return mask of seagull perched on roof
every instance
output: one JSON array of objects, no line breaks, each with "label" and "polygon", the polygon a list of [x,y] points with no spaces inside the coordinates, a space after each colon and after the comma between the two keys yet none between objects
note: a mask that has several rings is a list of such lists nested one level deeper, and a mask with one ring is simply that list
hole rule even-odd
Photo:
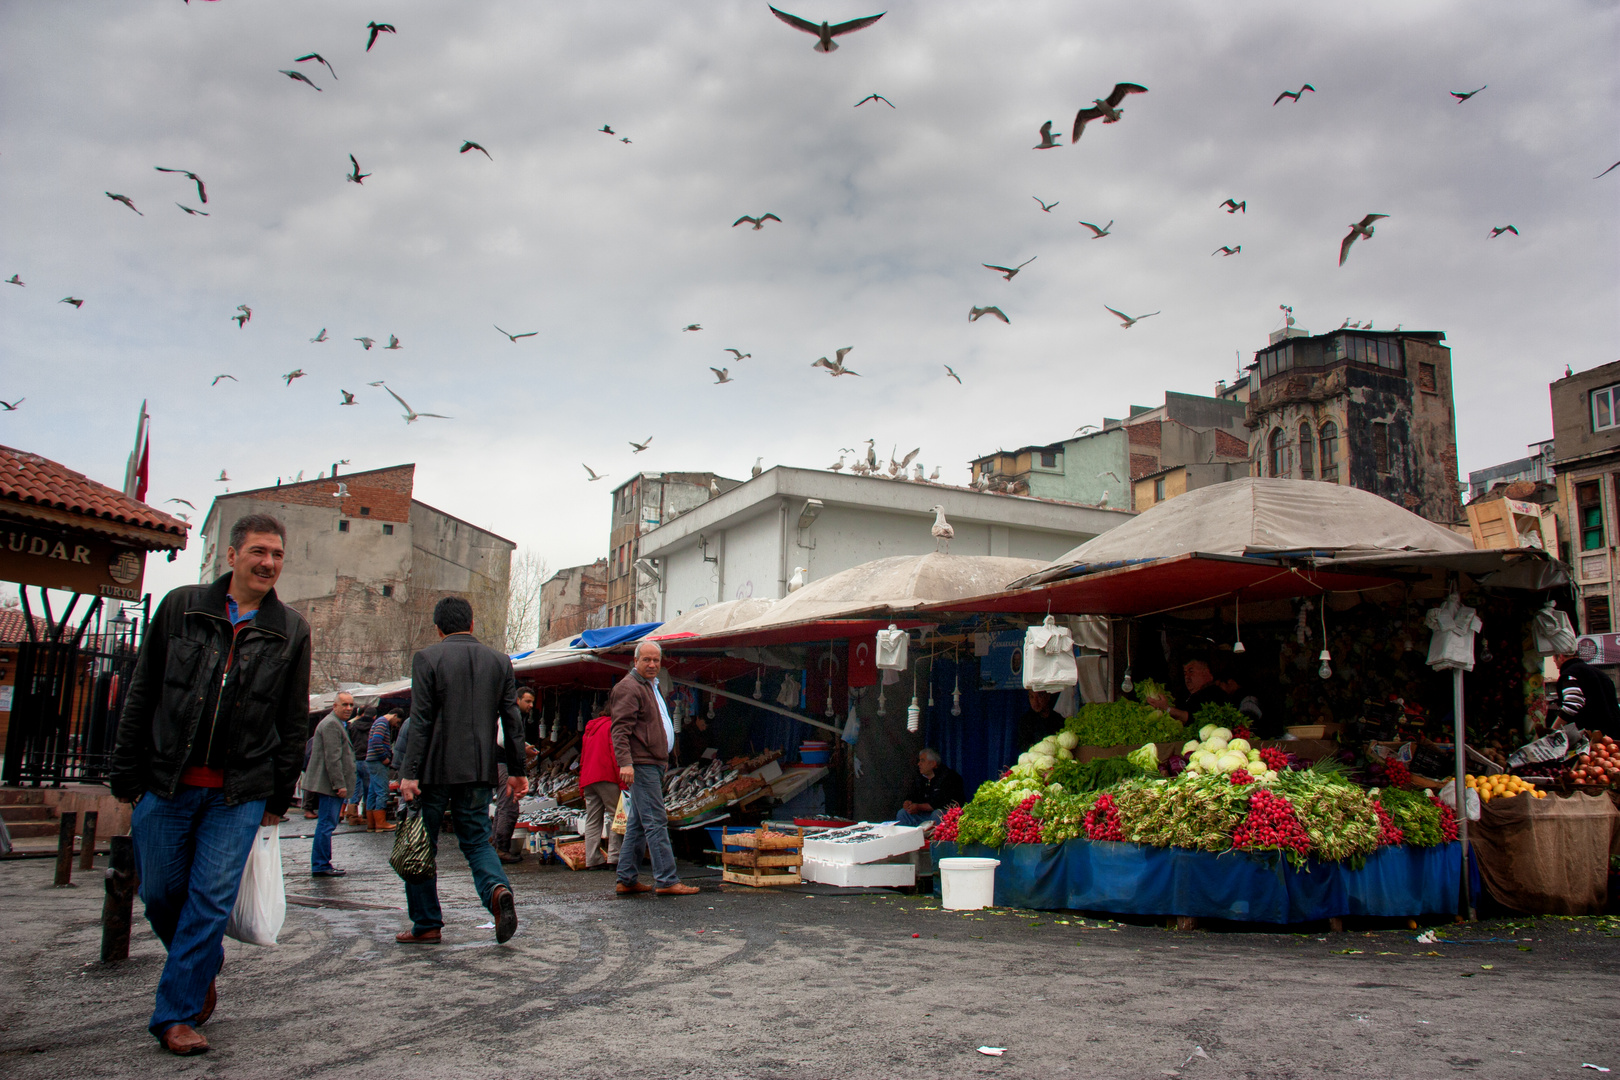
[{"label": "seagull perched on roof", "polygon": [[937,516],[931,528],[931,535],[936,539],[936,552],[942,552],[948,553],[949,542],[954,536],[954,529],[946,519],[944,508],[941,504],[931,507]]},{"label": "seagull perched on roof", "polygon": [[774,220],[780,223],[781,219],[773,213],[767,212],[757,217],[753,217],[745,215],[736,220],[733,224],[733,228],[745,222],[751,223],[754,231],[762,230],[765,220]]},{"label": "seagull perched on roof", "polygon": [[806,576],[809,572],[807,568],[795,566],[793,574],[787,583],[787,591],[791,593],[796,591],[803,587],[806,583]]},{"label": "seagull perched on roof", "polygon": [[844,347],[836,350],[835,360],[830,361],[825,357],[820,358],[812,363],[811,367],[820,367],[825,369],[834,377],[845,375],[852,375],[860,377],[859,373],[845,367],[844,362],[844,357],[854,347]]},{"label": "seagull perched on roof", "polygon": [[1284,91],[1280,93],[1273,103],[1274,106],[1285,98],[1289,98],[1298,103],[1303,92],[1315,92],[1315,87],[1308,83],[1303,85],[1299,91]]},{"label": "seagull perched on roof", "polygon": [[819,25],[799,17],[783,12],[771,6],[770,9],[778,19],[790,26],[819,37],[813,50],[824,53],[830,53],[840,46],[832,39],[869,26],[881,19],[886,11],[873,16],[859,18],[836,24],[830,24],[824,21]]},{"label": "seagull perched on roof", "polygon": [[1106,310],[1117,316],[1122,320],[1122,328],[1129,329],[1136,323],[1146,318],[1161,313],[1157,311],[1137,317],[1131,317],[1104,304]]},{"label": "seagull perched on roof", "polygon": [[1062,144],[1057,141],[1051,129],[1053,121],[1044,122],[1040,129],[1041,142],[1031,149],[1041,150],[1058,147]]},{"label": "seagull perched on roof", "polygon": [[1371,223],[1389,216],[1384,214],[1367,214],[1361,222],[1350,225],[1350,231],[1341,243],[1339,265],[1343,266],[1352,245],[1359,237],[1371,238],[1375,231]]},{"label": "seagull perched on roof", "polygon": [[424,417],[449,419],[453,418],[442,414],[424,413],[418,413],[401,397],[385,384],[384,389],[406,410],[403,417],[407,424],[413,423],[418,419]]},{"label": "seagull perched on roof", "polygon": [[1010,320],[1000,308],[995,306],[981,307],[970,307],[970,322],[975,322],[980,318],[986,315],[991,315],[1010,325]]},{"label": "seagull perched on roof", "polygon": [[1117,123],[1121,118],[1123,110],[1118,106],[1128,94],[1148,92],[1146,87],[1130,83],[1120,83],[1115,86],[1106,99],[1094,99],[1094,107],[1080,110],[1077,114],[1071,137],[1071,145],[1077,144],[1086,125],[1093,120],[1102,119],[1105,124]]},{"label": "seagull perched on roof", "polygon": [[756,458],[756,461],[752,467],[751,472],[751,478],[756,478],[762,474],[762,456]]},{"label": "seagull perched on roof", "polygon": [[1015,267],[1011,267],[989,264],[980,264],[984,267],[1003,274],[1005,280],[1011,281],[1023,267],[1034,261],[1038,256],[1019,264]]},{"label": "seagull perched on roof", "polygon": [[712,366],[708,369],[716,375],[715,385],[727,383],[734,381],[729,374],[729,368],[716,368]]}]

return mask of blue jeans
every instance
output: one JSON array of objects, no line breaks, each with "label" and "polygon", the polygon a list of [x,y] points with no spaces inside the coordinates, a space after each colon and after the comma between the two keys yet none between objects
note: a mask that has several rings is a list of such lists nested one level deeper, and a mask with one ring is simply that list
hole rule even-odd
[{"label": "blue jeans", "polygon": [[668,832],[667,815],[663,799],[664,768],[656,765],[636,764],[634,768],[634,782],[629,792],[630,802],[625,834],[621,844],[616,876],[620,883],[628,885],[637,883],[640,854],[644,844],[651,857],[656,885],[661,888],[677,884],[679,877]]},{"label": "blue jeans", "polygon": [[227,805],[222,790],[181,786],[171,799],[147,792],[132,810],[131,834],[146,917],[168,953],[157,988],[155,1007],[148,1030],[157,1037],[174,1024],[190,1024],[202,1008],[208,988],[222,966],[224,930],[238,893],[244,867],[260,826],[266,800]]},{"label": "blue jeans", "polygon": [[333,833],[339,822],[344,801],[339,796],[318,793],[318,819],[314,835],[311,856],[311,872],[327,871],[333,869],[331,858],[331,840]]},{"label": "blue jeans", "polygon": [[[446,808],[450,810],[458,844],[471,869],[476,890],[482,903],[489,908],[494,888],[510,883],[490,842],[491,830],[488,812],[492,791],[488,786],[475,784],[423,786],[416,805],[420,807],[430,842],[437,856],[439,830]],[[435,877],[417,882],[406,882],[407,901],[414,932],[418,934],[444,926]]]},{"label": "blue jeans", "polygon": [[918,814],[903,809],[898,811],[895,820],[897,825],[906,826],[917,826],[932,822],[938,823],[943,817],[943,810],[935,810],[926,815]]},{"label": "blue jeans", "polygon": [[389,770],[387,765],[380,761],[367,761],[368,777],[368,788],[365,801],[367,811],[386,811],[389,789]]},{"label": "blue jeans", "polygon": [[345,801],[345,805],[358,806],[366,796],[369,785],[369,775],[368,762],[359,758],[356,762],[356,775],[348,796]]}]

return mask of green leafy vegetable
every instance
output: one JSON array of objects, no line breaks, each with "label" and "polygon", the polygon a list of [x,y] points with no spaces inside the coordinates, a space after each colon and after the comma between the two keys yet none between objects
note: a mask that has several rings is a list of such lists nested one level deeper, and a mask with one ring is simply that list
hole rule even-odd
[{"label": "green leafy vegetable", "polygon": [[1127,700],[1087,704],[1065,722],[1065,730],[1076,735],[1080,746],[1140,745],[1145,742],[1182,742],[1185,728],[1167,714],[1144,704]]},{"label": "green leafy vegetable", "polygon": [[1137,699],[1146,704],[1150,698],[1161,697],[1165,700],[1167,708],[1175,706],[1175,700],[1164,685],[1150,678],[1145,678],[1136,682]]},{"label": "green leafy vegetable", "polygon": [[1248,728],[1252,726],[1251,718],[1233,706],[1218,702],[1210,702],[1200,707],[1191,720],[1191,726],[1199,728],[1212,724],[1219,728],[1226,728],[1235,732],[1239,727]]},{"label": "green leafy vegetable", "polygon": [[1429,798],[1425,795],[1398,788],[1384,788],[1377,797],[1395,825],[1402,830],[1404,843],[1415,846],[1435,846],[1442,842],[1439,810]]}]

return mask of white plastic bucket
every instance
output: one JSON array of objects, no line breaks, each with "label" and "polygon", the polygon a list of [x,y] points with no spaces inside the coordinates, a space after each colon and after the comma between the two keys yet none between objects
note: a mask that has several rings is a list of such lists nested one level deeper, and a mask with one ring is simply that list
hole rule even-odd
[{"label": "white plastic bucket", "polygon": [[953,857],[938,860],[937,865],[941,873],[942,907],[952,910],[976,910],[994,905],[994,872],[1000,864],[998,859],[971,857]]}]

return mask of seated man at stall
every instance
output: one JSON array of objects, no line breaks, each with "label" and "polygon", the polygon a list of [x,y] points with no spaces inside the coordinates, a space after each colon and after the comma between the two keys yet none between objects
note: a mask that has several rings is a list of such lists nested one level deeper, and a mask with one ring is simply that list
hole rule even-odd
[{"label": "seated man at stall", "polygon": [[895,820],[899,825],[914,826],[939,821],[947,808],[962,805],[965,799],[964,781],[961,775],[943,764],[939,752],[931,748],[923,748],[918,755],[918,773],[913,777],[910,789]]}]

